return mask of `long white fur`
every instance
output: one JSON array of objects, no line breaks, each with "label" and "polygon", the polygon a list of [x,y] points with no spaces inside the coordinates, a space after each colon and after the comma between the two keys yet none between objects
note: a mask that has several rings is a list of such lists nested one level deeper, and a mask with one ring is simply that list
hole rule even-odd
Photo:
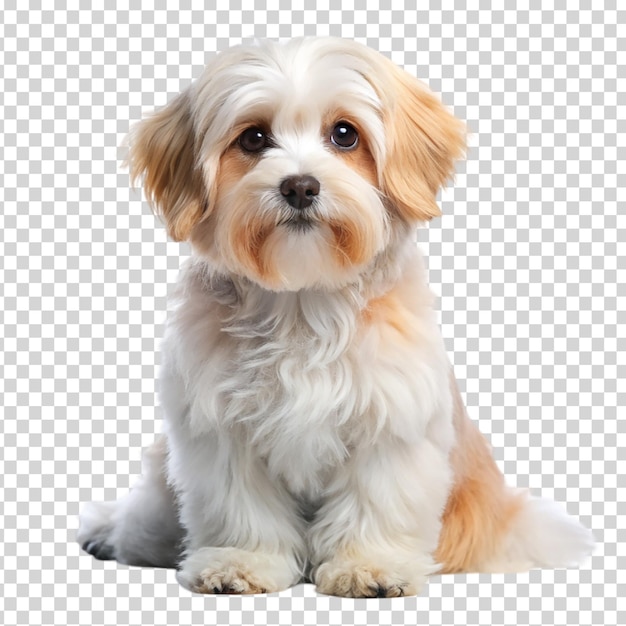
[{"label": "long white fur", "polygon": [[[452,440],[449,395],[440,391],[446,385],[448,365],[431,309],[425,306],[422,342],[381,360],[376,329],[358,339],[354,336],[360,309],[359,291],[352,285],[333,293],[308,291],[272,294],[247,281],[235,282],[224,291],[205,263],[194,259],[186,268],[170,314],[165,341],[161,399],[167,418],[166,431],[170,444],[169,477],[180,498],[180,519],[187,532],[188,557],[182,564],[181,582],[188,581],[198,559],[193,554],[207,546],[233,546],[257,552],[283,555],[292,575],[292,583],[300,579],[307,556],[313,565],[327,563],[321,575],[335,567],[330,560],[340,546],[361,546],[360,553],[342,561],[344,568],[354,568],[353,561],[399,561],[392,569],[416,590],[435,567],[430,556],[436,546],[450,479],[447,456]],[[423,284],[416,251],[405,251],[406,270],[414,283]],[[323,499],[314,524],[305,529],[298,508],[314,506]]]},{"label": "long white fur", "polygon": [[[275,145],[253,169],[230,189],[218,190],[214,242],[185,266],[171,304],[164,343],[161,388],[167,445],[154,450],[141,484],[119,503],[84,510],[78,539],[105,542],[119,561],[178,566],[180,583],[195,591],[273,591],[295,584],[307,573],[323,591],[334,592],[339,581],[352,578],[347,594],[377,585],[403,593],[417,593],[436,565],[432,560],[452,479],[448,456],[454,441],[448,365],[418,253],[412,243],[413,230],[401,221],[391,223],[381,193],[330,151],[320,135],[320,124],[329,109],[347,110],[364,128],[380,176],[386,152],[380,100],[368,79],[370,52],[362,53],[348,42],[316,39],[238,48],[220,55],[189,92],[196,132],[202,139],[199,158],[208,189],[213,189],[221,155],[228,145],[229,130],[247,119],[271,118]],[[272,235],[271,256],[280,274],[280,285],[270,288],[248,272],[229,243],[230,231],[254,214],[278,225],[285,207],[277,187],[286,176],[307,173],[323,181],[317,208],[318,227],[298,234],[278,226]],[[365,331],[360,321],[367,300],[384,294],[396,284],[410,285],[417,331],[411,342],[391,342],[374,323]],[[572,550],[558,548],[551,559],[552,543],[533,544],[543,530],[531,508],[513,529],[501,557],[528,566],[566,562]],[[329,253],[332,244],[326,221],[344,216],[358,221],[371,244],[371,255],[362,266],[339,269]],[[580,548],[589,537],[580,531],[573,543]],[[156,533],[153,520],[163,521],[163,534]]]}]

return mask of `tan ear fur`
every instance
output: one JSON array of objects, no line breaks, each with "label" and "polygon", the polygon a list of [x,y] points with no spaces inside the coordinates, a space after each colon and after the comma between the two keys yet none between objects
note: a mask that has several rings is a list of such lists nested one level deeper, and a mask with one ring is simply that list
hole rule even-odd
[{"label": "tan ear fur", "polygon": [[466,126],[450,113],[433,93],[418,80],[389,61],[386,67],[391,85],[387,96],[389,105],[385,107],[385,125],[388,138],[387,156],[382,176],[383,190],[406,221],[427,220],[442,214],[436,202],[437,191],[454,174],[454,162],[464,155],[466,144]]},{"label": "tan ear fur", "polygon": [[146,196],[156,214],[164,218],[169,234],[176,242],[187,239],[193,227],[200,220],[207,205],[205,187],[200,170],[196,167],[196,141],[187,92],[183,92],[163,109],[138,123],[129,136],[129,152],[130,176],[133,183],[142,176]]}]

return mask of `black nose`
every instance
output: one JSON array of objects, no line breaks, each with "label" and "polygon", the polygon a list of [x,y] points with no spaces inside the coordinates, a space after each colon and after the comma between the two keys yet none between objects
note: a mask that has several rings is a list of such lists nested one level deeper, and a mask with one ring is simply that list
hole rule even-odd
[{"label": "black nose", "polygon": [[280,191],[290,205],[295,208],[300,210],[308,207],[313,203],[314,197],[318,195],[320,190],[320,184],[317,179],[309,175],[302,176],[291,176],[282,181],[280,187]]}]

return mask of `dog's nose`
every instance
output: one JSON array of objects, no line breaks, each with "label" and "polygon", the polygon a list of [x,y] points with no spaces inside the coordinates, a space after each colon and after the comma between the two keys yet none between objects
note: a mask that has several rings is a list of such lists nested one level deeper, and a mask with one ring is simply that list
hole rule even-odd
[{"label": "dog's nose", "polygon": [[300,210],[308,207],[313,203],[314,197],[318,195],[320,190],[320,184],[318,180],[312,176],[308,175],[298,176],[291,176],[283,180],[280,186],[280,191],[290,205],[295,208]]}]

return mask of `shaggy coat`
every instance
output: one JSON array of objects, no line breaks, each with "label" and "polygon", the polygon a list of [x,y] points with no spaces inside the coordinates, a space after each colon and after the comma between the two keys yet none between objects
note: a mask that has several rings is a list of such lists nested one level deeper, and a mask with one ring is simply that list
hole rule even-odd
[{"label": "shaggy coat", "polygon": [[175,241],[190,240],[195,253],[183,270],[171,302],[164,341],[160,390],[165,432],[145,455],[145,471],[138,485],[118,502],[87,505],[82,514],[78,540],[90,554],[123,562],[176,568],[180,584],[199,593],[249,593],[277,591],[309,579],[324,593],[346,596],[393,596],[419,593],[429,574],[439,572],[518,570],[574,564],[591,550],[591,534],[553,504],[506,486],[483,437],[468,419],[445,351],[414,235],[417,225],[440,214],[435,195],[450,177],[465,148],[465,128],[425,86],[379,54],[351,41],[313,38],[236,47],[217,56],[196,83],[131,131],[129,161],[133,179],[142,179],[146,195]]}]

